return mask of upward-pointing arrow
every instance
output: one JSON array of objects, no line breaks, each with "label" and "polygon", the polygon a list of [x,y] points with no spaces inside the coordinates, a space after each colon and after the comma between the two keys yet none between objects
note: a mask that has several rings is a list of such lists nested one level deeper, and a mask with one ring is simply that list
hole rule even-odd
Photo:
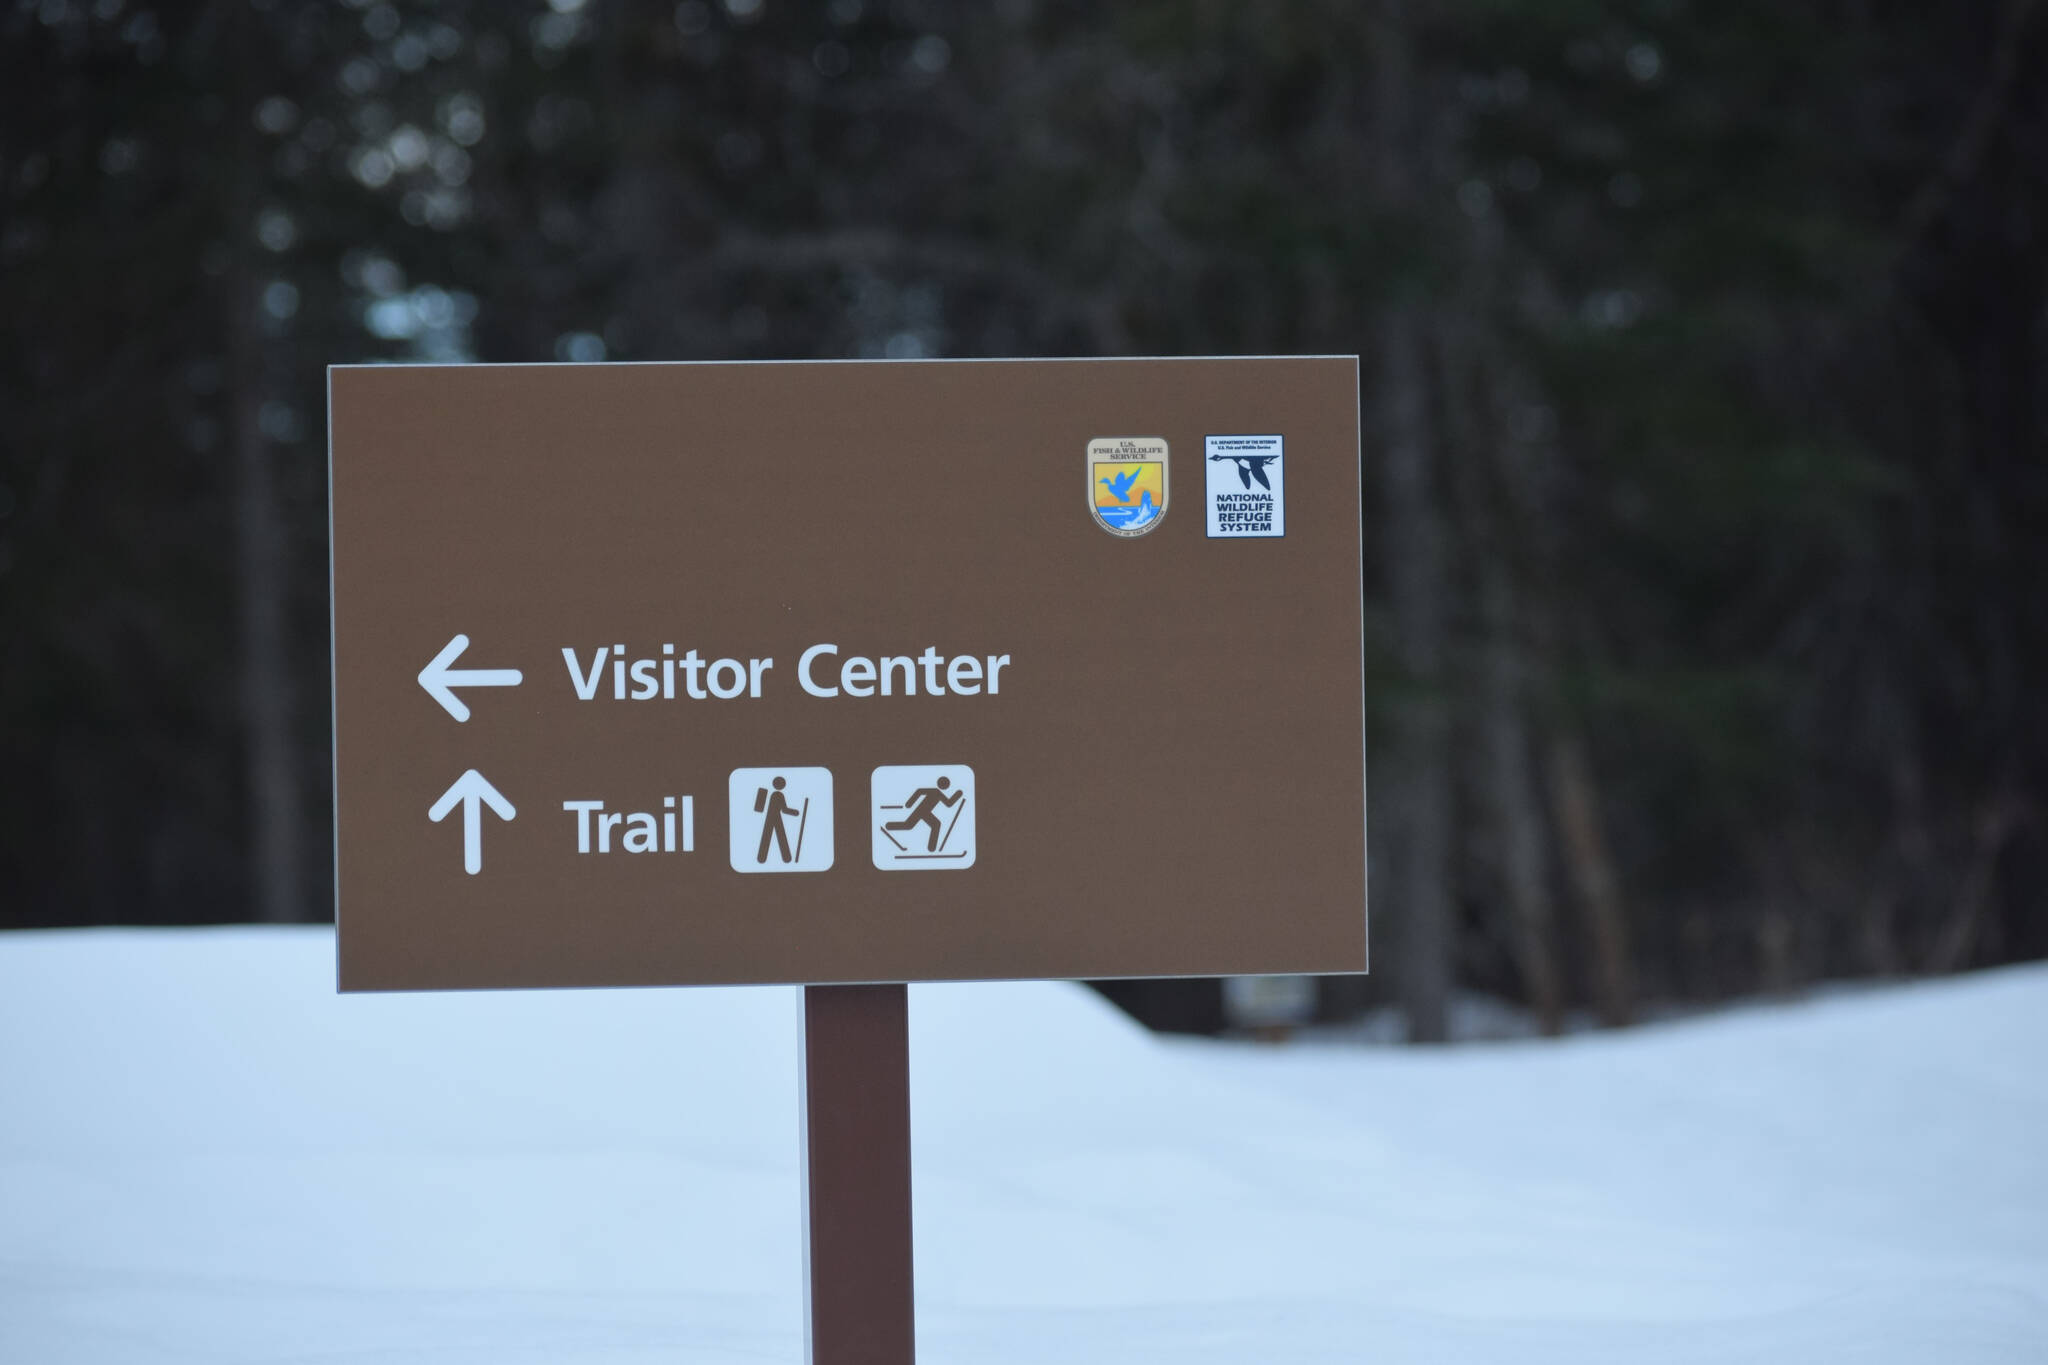
[{"label": "upward-pointing arrow", "polygon": [[522,673],[516,669],[455,669],[450,667],[471,643],[465,634],[457,634],[418,675],[420,685],[459,722],[467,721],[471,709],[451,690],[457,686],[516,686],[522,682]]},{"label": "upward-pointing arrow", "polygon": [[502,820],[511,821],[516,817],[515,807],[475,769],[469,769],[433,804],[428,813],[431,821],[439,823],[460,803],[463,808],[464,834],[464,867],[467,874],[474,875],[481,871],[481,806],[487,804]]}]

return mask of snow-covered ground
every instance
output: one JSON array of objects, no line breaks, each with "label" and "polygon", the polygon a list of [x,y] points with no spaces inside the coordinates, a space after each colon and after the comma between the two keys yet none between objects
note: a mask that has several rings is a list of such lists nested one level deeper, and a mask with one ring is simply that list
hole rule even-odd
[{"label": "snow-covered ground", "polygon": [[[2048,970],[2035,967],[1605,1035],[1424,1052],[1319,1044],[1275,1048],[1153,1039],[1081,988],[1058,984],[921,987],[911,993],[921,1361],[940,1362],[1755,1362],[2040,1362],[2048,1353]],[[801,1359],[794,992],[782,988],[337,998],[328,932],[247,930],[0,935],[0,1362],[795,1362]]]}]

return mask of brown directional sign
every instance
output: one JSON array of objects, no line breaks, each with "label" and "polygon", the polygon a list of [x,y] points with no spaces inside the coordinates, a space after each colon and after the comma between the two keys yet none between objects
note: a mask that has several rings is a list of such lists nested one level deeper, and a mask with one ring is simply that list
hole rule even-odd
[{"label": "brown directional sign", "polygon": [[1367,967],[1356,360],[1319,358],[335,368],[330,374],[337,872],[341,987],[354,990],[1181,975],[1359,971]]}]

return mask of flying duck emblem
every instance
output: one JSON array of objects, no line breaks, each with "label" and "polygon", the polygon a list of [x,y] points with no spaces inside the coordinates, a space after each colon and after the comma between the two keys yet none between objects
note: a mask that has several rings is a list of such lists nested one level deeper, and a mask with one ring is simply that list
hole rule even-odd
[{"label": "flying duck emblem", "polygon": [[1088,443],[1086,461],[1090,510],[1098,526],[1116,536],[1133,537],[1147,533],[1158,525],[1169,505],[1167,441],[1153,437],[1096,438]]}]

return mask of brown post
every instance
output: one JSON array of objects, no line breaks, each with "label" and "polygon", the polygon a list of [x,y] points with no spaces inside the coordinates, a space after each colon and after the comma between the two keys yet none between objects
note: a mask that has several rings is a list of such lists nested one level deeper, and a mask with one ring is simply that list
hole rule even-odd
[{"label": "brown post", "polygon": [[806,1361],[811,1365],[912,1365],[914,1350],[910,1137],[906,988],[903,984],[806,986],[804,992],[802,1133],[804,1153]]}]

